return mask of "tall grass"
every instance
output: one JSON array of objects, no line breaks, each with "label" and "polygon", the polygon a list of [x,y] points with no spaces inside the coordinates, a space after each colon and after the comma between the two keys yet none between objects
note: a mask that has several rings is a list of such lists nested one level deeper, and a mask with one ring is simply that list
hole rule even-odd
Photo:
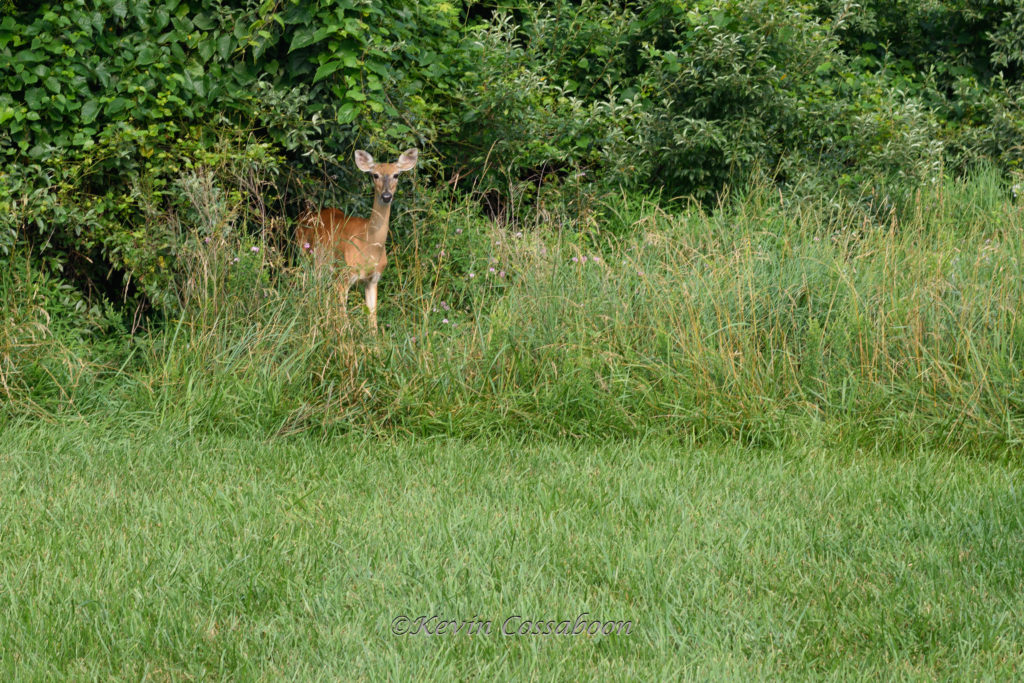
[{"label": "tall grass", "polygon": [[489,431],[583,436],[628,435],[655,430],[774,444],[814,432],[871,444],[902,442],[988,450],[1017,449],[1024,439],[1024,326],[1019,307],[1024,298],[1024,213],[994,174],[982,173],[967,181],[950,180],[919,190],[881,220],[867,211],[823,201],[789,202],[769,186],[755,186],[710,214],[696,207],[671,211],[653,200],[612,196],[592,205],[584,218],[538,211],[532,223],[492,223],[470,203],[423,194],[395,219],[392,255],[381,289],[382,334],[372,338],[353,294],[348,321],[339,320],[329,282],[299,267],[285,268],[270,239],[257,254],[236,240],[199,244],[182,291],[182,316],[133,344],[128,359],[104,373],[106,390],[90,403],[141,419],[264,434],[312,430],[391,430],[419,434],[462,434]]}]

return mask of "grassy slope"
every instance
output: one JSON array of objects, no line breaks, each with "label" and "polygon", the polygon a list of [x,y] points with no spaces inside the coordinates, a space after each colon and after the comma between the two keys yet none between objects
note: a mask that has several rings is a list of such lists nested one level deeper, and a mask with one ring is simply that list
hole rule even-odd
[{"label": "grassy slope", "polygon": [[[969,457],[910,451],[896,458],[808,445],[770,452],[731,446],[697,448],[656,439],[570,446],[498,440],[373,440],[350,436],[327,442],[306,437],[261,441],[160,429],[131,431],[102,419],[92,426],[11,424],[0,439],[0,566],[0,670],[8,681],[15,675],[136,678],[295,677],[417,680],[425,674],[575,680],[596,675],[624,679],[793,676],[1019,677],[1024,641],[1024,504],[1020,467]],[[636,622],[632,636],[504,638],[496,632],[507,615],[573,620],[581,613]],[[494,620],[492,636],[394,636],[389,629],[397,615],[446,617]]]}]

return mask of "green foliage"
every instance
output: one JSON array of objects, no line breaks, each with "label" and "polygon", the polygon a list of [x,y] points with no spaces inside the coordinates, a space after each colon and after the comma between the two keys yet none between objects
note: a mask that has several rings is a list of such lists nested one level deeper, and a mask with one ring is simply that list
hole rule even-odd
[{"label": "green foliage", "polygon": [[763,171],[801,195],[837,188],[884,211],[894,194],[989,160],[1011,170],[1024,164],[1024,91],[1019,6],[1002,0],[878,3],[705,0],[552,0],[497,9],[471,0],[395,0],[384,5],[368,0],[96,0],[64,0],[33,5],[14,3],[0,19],[0,255],[25,246],[50,270],[90,295],[174,315],[185,244],[201,227],[184,183],[211,173],[231,206],[230,227],[261,244],[283,245],[303,205],[364,206],[362,184],[349,159],[357,146],[382,155],[414,144],[425,149],[422,174],[477,193],[502,222],[536,226],[555,213],[576,231],[593,232],[592,202],[578,199],[616,189],[709,201]]},{"label": "green foliage", "polygon": [[[297,2],[142,0],[138,2],[69,0],[8,13],[0,23],[0,249],[8,253],[17,241],[32,245],[52,266],[82,286],[114,297],[108,274],[118,272],[160,310],[169,311],[175,259],[184,235],[176,218],[190,209],[180,190],[180,177],[198,168],[231,169],[252,182],[233,183],[252,202],[240,219],[253,231],[266,230],[266,202],[293,202],[276,181],[299,182],[316,167],[336,163],[336,154],[352,148],[356,139],[404,145],[433,138],[437,96],[453,82],[439,48],[453,39],[458,8],[435,0],[397,0],[387,12],[369,0],[311,3]],[[298,175],[281,178],[284,168]]]}]

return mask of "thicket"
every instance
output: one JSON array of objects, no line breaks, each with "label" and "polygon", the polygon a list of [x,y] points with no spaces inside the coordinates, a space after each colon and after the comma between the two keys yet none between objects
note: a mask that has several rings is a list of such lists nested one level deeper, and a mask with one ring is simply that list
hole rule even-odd
[{"label": "thicket", "polygon": [[533,204],[562,201],[566,185],[581,185],[591,194],[615,187],[709,200],[758,169],[767,169],[779,183],[805,193],[843,189],[885,206],[889,185],[911,185],[988,159],[1010,170],[1022,164],[1024,8],[1011,0],[855,2],[592,0],[505,3],[441,0],[319,0],[67,0],[7,3],[0,28],[0,253],[27,252],[52,275],[71,284],[90,301],[154,306],[157,313],[174,313],[182,247],[197,225],[182,179],[201,169],[227,169],[217,180],[223,192],[247,197],[235,227],[258,240],[284,241],[304,201],[348,206],[363,194],[349,157],[357,145],[385,153],[415,144],[426,148],[425,174],[435,182],[454,181],[487,197],[492,214],[507,212],[514,183],[533,183]]}]

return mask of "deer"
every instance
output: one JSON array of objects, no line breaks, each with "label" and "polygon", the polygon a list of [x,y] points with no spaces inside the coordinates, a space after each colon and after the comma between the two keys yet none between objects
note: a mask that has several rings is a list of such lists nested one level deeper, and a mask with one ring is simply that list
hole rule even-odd
[{"label": "deer", "polygon": [[337,209],[327,208],[316,213],[309,211],[300,218],[296,234],[301,251],[312,254],[316,264],[329,266],[338,278],[336,284],[341,306],[342,315],[346,316],[348,295],[352,286],[359,282],[365,284],[365,300],[369,313],[371,331],[376,334],[377,286],[387,261],[386,248],[392,200],[397,186],[397,176],[414,168],[418,160],[418,149],[410,148],[401,154],[395,163],[377,163],[370,154],[363,150],[355,150],[355,164],[360,171],[371,174],[374,191],[373,207],[369,218],[349,216]]}]

